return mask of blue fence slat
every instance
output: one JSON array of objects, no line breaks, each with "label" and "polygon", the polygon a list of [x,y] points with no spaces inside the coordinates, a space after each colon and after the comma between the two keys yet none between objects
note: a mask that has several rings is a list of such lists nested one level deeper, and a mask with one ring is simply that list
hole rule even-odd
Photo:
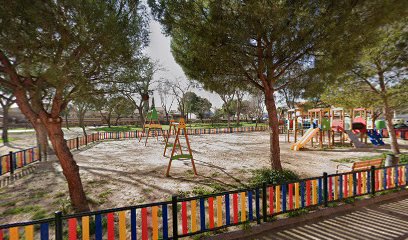
[{"label": "blue fence slat", "polygon": [[371,193],[371,173],[369,170],[367,173],[366,183],[367,189],[367,193]]},{"label": "blue fence slat", "polygon": [[339,177],[339,199],[342,199],[343,197],[343,177],[341,174]]},{"label": "blue fence slat", "polygon": [[252,191],[248,191],[248,198],[247,196],[248,202],[248,206],[249,216],[249,220],[252,221],[253,219],[253,212],[252,197]]},{"label": "blue fence slat", "polygon": [[225,203],[226,219],[226,225],[229,225],[230,223],[230,201],[229,194],[225,194]]},{"label": "blue fence slat", "polygon": [[164,204],[162,206],[162,214],[163,230],[163,239],[168,239],[168,215],[167,206],[168,205]]},{"label": "blue fence slat", "polygon": [[353,173],[352,177],[353,175],[353,196],[356,196],[357,194],[357,174],[355,173]]},{"label": "blue fence slat", "polygon": [[41,240],[48,240],[49,238],[49,225],[48,223],[44,223],[40,225],[40,236]]},{"label": "blue fence slat", "polygon": [[385,169],[387,168],[383,169],[383,189],[386,190],[387,188],[387,169]]},{"label": "blue fence slat", "polygon": [[137,224],[136,226],[137,222],[136,220],[137,218],[136,213],[136,209],[131,209],[131,240],[137,240]]},{"label": "blue fence slat", "polygon": [[282,212],[286,212],[286,204],[287,192],[287,188],[286,184],[285,184],[281,185],[282,192],[281,190],[282,198],[281,196],[282,204]]},{"label": "blue fence slat", "polygon": [[256,218],[259,219],[260,219],[260,192],[258,187],[256,190]]},{"label": "blue fence slat", "polygon": [[322,180],[320,177],[318,180],[318,204],[321,204],[322,202]]},{"label": "blue fence slat", "polygon": [[204,198],[200,198],[200,222],[201,230],[205,230],[206,229],[205,220],[205,203]]},{"label": "blue fence slat", "polygon": [[102,216],[100,214],[96,214],[98,215],[95,215],[95,239],[98,240],[102,240],[103,231],[102,222]]},{"label": "blue fence slat", "polygon": [[398,166],[395,166],[395,187],[398,187],[399,183],[398,182],[399,177]]}]

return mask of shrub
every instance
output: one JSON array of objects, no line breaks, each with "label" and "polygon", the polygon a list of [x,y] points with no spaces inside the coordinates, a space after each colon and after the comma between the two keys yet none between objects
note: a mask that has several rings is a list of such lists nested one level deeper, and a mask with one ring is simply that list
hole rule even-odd
[{"label": "shrub", "polygon": [[261,187],[263,183],[272,184],[282,184],[288,182],[296,181],[299,180],[299,176],[295,173],[289,170],[277,171],[278,170],[266,169],[260,169],[253,171],[253,174],[250,180],[250,182],[251,186],[256,187]]}]

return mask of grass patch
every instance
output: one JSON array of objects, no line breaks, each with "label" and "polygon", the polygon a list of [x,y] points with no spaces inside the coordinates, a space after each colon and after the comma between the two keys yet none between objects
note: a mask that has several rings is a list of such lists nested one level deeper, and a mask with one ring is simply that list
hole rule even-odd
[{"label": "grass patch", "polygon": [[299,209],[291,212],[289,212],[285,215],[290,218],[291,217],[295,217],[303,215],[308,213],[309,211],[309,209]]},{"label": "grass patch", "polygon": [[42,209],[38,206],[34,205],[35,206],[21,206],[13,208],[8,209],[3,212],[0,216],[8,216],[20,214],[27,213],[35,212],[34,213],[41,210]]},{"label": "grass patch", "polygon": [[[16,138],[10,138],[12,137],[8,138],[8,142],[12,142],[16,140]],[[3,139],[0,139],[0,143],[4,143]]]},{"label": "grass patch", "polygon": [[39,209],[39,210],[34,212],[32,216],[32,220],[36,220],[43,219],[48,217],[47,211],[46,211],[43,209]]},{"label": "grass patch", "polygon": [[110,128],[108,127],[102,127],[93,129],[96,131],[107,132],[120,132],[135,131],[139,131],[143,129],[141,127],[131,126],[111,126]]},{"label": "grass patch", "polygon": [[[110,128],[105,126],[106,127],[101,127],[93,129],[95,131],[108,132],[112,132],[141,131],[143,127],[129,126],[111,126]],[[225,123],[213,123],[215,124],[209,123],[189,123],[188,122],[187,127],[191,129],[208,128],[227,128],[229,124]],[[255,127],[256,125],[255,123],[243,122],[239,123],[241,124],[231,123],[231,127],[233,128],[240,127]],[[169,125],[162,125],[163,129],[165,130],[169,129]],[[259,122],[258,127],[264,126],[268,126],[268,125],[264,123],[260,123]]]},{"label": "grass patch", "polygon": [[29,198],[34,199],[42,199],[45,195],[46,197],[47,192],[43,191],[37,191],[29,194]]},{"label": "grass patch", "polygon": [[[365,161],[382,158],[383,159],[385,159],[387,154],[392,154],[392,152],[385,152],[383,153],[378,155],[370,156],[365,156],[353,158],[346,158],[334,160],[332,160],[333,162],[344,163],[352,163],[356,162]],[[400,160],[399,161],[400,164],[407,164],[408,162],[408,154],[404,153],[399,155]]]},{"label": "grass patch", "polygon": [[288,182],[297,181],[299,180],[299,176],[295,173],[289,170],[277,171],[278,170],[266,169],[258,169],[253,171],[253,175],[250,179],[250,186],[253,187],[260,187],[264,184],[262,183],[273,184],[283,184]]},{"label": "grass patch", "polygon": [[112,191],[109,189],[103,192],[98,195],[98,200],[99,204],[102,204],[106,202],[111,194],[112,194]]},{"label": "grass patch", "polygon": [[14,207],[17,203],[17,201],[9,201],[11,202],[6,202],[0,203],[0,207]]}]

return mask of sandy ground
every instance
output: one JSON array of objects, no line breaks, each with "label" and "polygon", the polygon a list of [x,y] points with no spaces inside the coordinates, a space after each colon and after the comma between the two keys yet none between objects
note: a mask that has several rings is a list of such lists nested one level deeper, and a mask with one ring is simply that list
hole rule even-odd
[{"label": "sandy ground", "polygon": [[[257,132],[255,133],[244,133],[189,136],[197,169],[199,175],[195,177],[189,160],[172,162],[171,177],[165,177],[165,171],[168,164],[168,157],[163,157],[163,145],[162,141],[151,140],[146,147],[136,139],[104,142],[98,143],[73,153],[80,168],[80,172],[86,193],[94,209],[99,209],[146,203],[154,201],[168,200],[172,194],[187,195],[193,195],[215,190],[230,190],[245,186],[252,174],[252,170],[269,167],[269,136],[267,132]],[[48,162],[39,163],[34,173],[29,174],[11,185],[0,189],[0,224],[48,216],[57,210],[69,211],[69,200],[65,180],[55,156],[51,156]],[[325,171],[329,173],[334,173],[338,163],[332,160],[380,155],[381,149],[363,149],[358,151],[352,148],[341,148],[326,150],[311,149],[298,152],[289,150],[290,144],[285,142],[282,134],[281,139],[281,155],[284,168],[292,170],[304,177],[321,175]],[[76,136],[77,130],[66,135]]]}]

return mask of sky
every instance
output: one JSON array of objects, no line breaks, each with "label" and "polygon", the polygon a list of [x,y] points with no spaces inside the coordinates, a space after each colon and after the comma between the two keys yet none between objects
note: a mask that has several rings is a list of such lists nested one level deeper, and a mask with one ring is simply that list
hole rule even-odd
[{"label": "sky", "polygon": [[[159,65],[162,70],[156,73],[153,78],[154,82],[156,82],[162,78],[166,79],[173,82],[179,80],[183,81],[187,84],[188,81],[181,67],[175,61],[171,52],[170,43],[171,39],[165,36],[161,31],[161,27],[159,23],[151,19],[150,24],[150,43],[147,49],[146,48],[146,53],[153,61],[157,61]],[[200,89],[194,89],[193,92],[202,97],[206,98],[211,102],[213,107],[221,108],[222,104],[222,99],[216,94]],[[161,106],[160,98],[156,90],[154,94],[155,106]],[[172,109],[176,110],[178,108],[174,102]]]}]

